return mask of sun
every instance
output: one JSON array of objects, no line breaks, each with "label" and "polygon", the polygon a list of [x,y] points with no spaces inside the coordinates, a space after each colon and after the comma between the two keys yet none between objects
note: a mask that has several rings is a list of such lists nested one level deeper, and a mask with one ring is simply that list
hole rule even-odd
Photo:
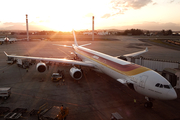
[{"label": "sun", "polygon": [[80,30],[87,29],[87,25],[86,25],[82,22],[80,20],[68,21],[68,18],[67,21],[63,20],[65,21],[59,20],[61,21],[56,21],[50,22],[48,23],[48,27],[53,30],[56,31],[69,32],[73,30],[73,29],[76,30]]},{"label": "sun", "polygon": [[72,26],[66,24],[62,25],[64,24],[53,23],[51,24],[50,24],[49,28],[55,31],[69,32],[72,31],[73,27],[72,29]]},{"label": "sun", "polygon": [[53,14],[50,16],[45,16],[43,19],[43,17],[38,19],[37,21],[41,21],[42,22],[37,22],[46,28],[48,28],[50,30],[56,31],[69,32],[73,30],[71,29],[78,30],[86,30],[90,28],[91,28],[92,24],[91,21],[91,17],[84,17],[83,15],[79,14],[67,14],[66,12],[64,13],[59,16],[55,15],[57,14]]}]

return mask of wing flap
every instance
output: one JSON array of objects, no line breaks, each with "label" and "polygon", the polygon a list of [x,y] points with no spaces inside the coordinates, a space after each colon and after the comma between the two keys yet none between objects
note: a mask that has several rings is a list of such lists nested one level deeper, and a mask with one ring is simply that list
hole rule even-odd
[{"label": "wing flap", "polygon": [[9,39],[10,42],[13,42],[18,41],[14,38]]}]

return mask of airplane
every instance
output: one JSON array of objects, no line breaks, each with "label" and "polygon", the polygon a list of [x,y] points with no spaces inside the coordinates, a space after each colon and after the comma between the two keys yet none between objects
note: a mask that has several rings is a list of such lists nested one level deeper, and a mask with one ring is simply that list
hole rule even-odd
[{"label": "airplane", "polygon": [[9,43],[7,42],[11,43],[16,41],[17,40],[13,38],[9,39],[7,36],[3,39],[0,39],[1,45],[4,43]]},{"label": "airplane", "polygon": [[[148,68],[129,62],[125,60],[102,53],[83,47],[91,44],[78,45],[76,38],[75,32],[73,30],[74,40],[74,44],[72,44],[72,46],[63,45],[59,45],[55,44],[55,45],[73,48],[75,54],[81,61],[76,60],[72,60],[53,58],[36,57],[26,56],[8,55],[4,50],[4,52],[7,57],[33,59],[31,60],[36,60],[40,61],[36,66],[36,70],[40,72],[44,72],[47,68],[46,63],[45,65],[44,61],[61,63],[70,64],[73,66],[70,70],[70,74],[72,78],[76,80],[80,80],[81,79],[83,75],[82,73],[82,69],[77,67],[77,65],[79,66],[83,66],[88,67],[93,70],[104,73],[113,78],[119,82],[125,85],[131,89],[145,96],[147,102],[145,102],[144,106],[148,108],[152,108],[154,99],[165,100],[172,100],[177,98],[177,96],[176,92],[169,82],[168,80],[167,80],[158,73]],[[145,50],[137,52],[130,54],[124,55],[126,58],[139,55],[148,51],[147,47]]]}]

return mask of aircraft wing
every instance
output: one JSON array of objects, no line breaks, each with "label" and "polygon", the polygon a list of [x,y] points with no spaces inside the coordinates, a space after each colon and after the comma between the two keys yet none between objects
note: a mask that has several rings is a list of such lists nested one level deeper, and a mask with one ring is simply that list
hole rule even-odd
[{"label": "aircraft wing", "polygon": [[124,55],[122,56],[129,57],[134,57],[144,53],[148,51],[148,48],[145,49],[145,50],[133,53]]},{"label": "aircraft wing", "polygon": [[0,38],[0,41],[3,42],[4,42],[4,38]]},{"label": "aircraft wing", "polygon": [[8,55],[4,50],[5,55],[8,57],[18,58],[23,59],[40,60],[38,61],[47,61],[60,63],[64,63],[74,65],[78,65],[90,67],[95,67],[94,64],[93,64],[89,62],[85,62],[74,60],[61,59],[57,58],[52,58],[38,57],[24,56],[10,55]]},{"label": "aircraft wing", "polygon": [[17,38],[12,38],[8,40],[11,42],[18,41],[15,39]]}]

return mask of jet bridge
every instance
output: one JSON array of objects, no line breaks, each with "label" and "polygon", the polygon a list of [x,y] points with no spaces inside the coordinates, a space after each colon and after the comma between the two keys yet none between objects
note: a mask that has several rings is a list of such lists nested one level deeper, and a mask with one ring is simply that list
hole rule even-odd
[{"label": "jet bridge", "polygon": [[144,66],[153,70],[162,72],[165,68],[173,68],[171,69],[175,68],[179,68],[180,64],[180,62],[175,61],[171,61],[161,60],[157,59],[145,58],[141,56],[139,57],[129,57],[128,56],[127,61],[143,66]]},{"label": "jet bridge", "polygon": [[165,68],[162,72],[162,76],[164,77],[171,83],[172,87],[179,88],[180,88],[180,69]]}]

